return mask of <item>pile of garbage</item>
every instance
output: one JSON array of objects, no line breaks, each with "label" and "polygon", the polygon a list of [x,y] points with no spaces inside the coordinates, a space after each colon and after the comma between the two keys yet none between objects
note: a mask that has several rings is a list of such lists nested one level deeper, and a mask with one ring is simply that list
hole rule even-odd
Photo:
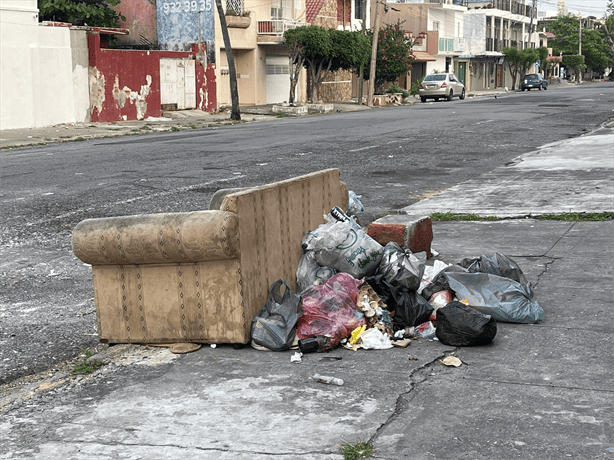
[{"label": "pile of garbage", "polygon": [[253,320],[251,329],[252,347],[280,352],[297,346],[302,353],[327,351],[339,346],[354,350],[362,349],[388,349],[394,346],[405,347],[415,338],[437,340],[448,346],[472,346],[490,344],[497,333],[497,322],[534,323],[542,321],[545,313],[534,298],[534,292],[518,264],[509,257],[498,253],[463,260],[456,264],[447,264],[438,260],[429,266],[425,252],[413,253],[393,242],[383,246],[364,232],[353,216],[364,210],[359,197],[350,191],[350,206],[347,213],[336,207],[325,217],[327,222],[305,235],[302,241],[303,254],[296,271],[299,293],[294,293],[285,281],[279,279],[271,286],[266,304]]}]

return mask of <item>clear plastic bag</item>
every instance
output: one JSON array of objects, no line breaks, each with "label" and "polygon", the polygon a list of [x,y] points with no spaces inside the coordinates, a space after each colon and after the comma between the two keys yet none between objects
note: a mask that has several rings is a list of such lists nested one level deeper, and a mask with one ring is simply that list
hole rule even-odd
[{"label": "clear plastic bag", "polygon": [[366,323],[364,316],[356,307],[358,291],[362,281],[357,279],[346,273],[339,273],[321,285],[308,287],[301,295],[303,303],[304,314],[299,318],[296,334],[300,340],[312,337],[325,336],[330,337],[330,348],[336,347],[342,339],[350,337],[352,331]]},{"label": "clear plastic bag", "polygon": [[297,278],[297,284],[298,292],[301,292],[313,285],[318,285],[322,284],[332,276],[337,273],[334,269],[327,267],[321,267],[315,259],[315,255],[313,251],[309,251],[303,255],[299,261],[296,274]]},{"label": "clear plastic bag", "polygon": [[348,199],[349,197],[348,204],[347,215],[350,216],[356,215],[365,211],[364,207],[360,199],[363,197],[360,195],[358,195],[354,192],[350,190],[348,193]]},{"label": "clear plastic bag", "polygon": [[386,281],[393,286],[403,286],[410,289],[418,289],[424,274],[426,260],[427,258],[426,252],[422,252],[414,254],[409,250],[403,250],[396,242],[390,242],[384,247],[382,258],[377,269],[377,274],[381,274]]},{"label": "clear plastic bag", "polygon": [[327,216],[329,222],[320,226],[314,231],[307,234],[303,239],[303,250],[313,250],[317,262],[320,266],[333,268],[340,272],[351,274],[355,278],[362,278],[374,272],[379,264],[382,256],[383,247],[364,232],[356,222],[351,218],[347,221],[338,221],[331,216]]}]

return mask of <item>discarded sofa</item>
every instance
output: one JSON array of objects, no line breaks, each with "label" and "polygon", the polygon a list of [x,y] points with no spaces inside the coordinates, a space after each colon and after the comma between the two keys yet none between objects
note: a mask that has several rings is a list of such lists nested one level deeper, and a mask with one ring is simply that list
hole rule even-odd
[{"label": "discarded sofa", "polygon": [[72,249],[77,258],[92,266],[99,335],[103,343],[165,343],[188,342],[215,343],[249,343],[251,321],[265,303],[270,285],[279,278],[285,280],[296,291],[296,268],[302,253],[301,240],[305,233],[324,222],[324,216],[334,205],[346,209],[348,205],[348,192],[337,169],[329,169],[279,182],[234,192],[225,196],[219,209],[184,213],[167,213],[84,220],[75,227],[72,234]]}]

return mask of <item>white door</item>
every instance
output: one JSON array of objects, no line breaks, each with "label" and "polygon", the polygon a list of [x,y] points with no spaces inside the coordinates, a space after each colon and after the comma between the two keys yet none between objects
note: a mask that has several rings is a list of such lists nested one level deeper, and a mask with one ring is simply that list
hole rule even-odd
[{"label": "white door", "polygon": [[191,109],[196,108],[196,90],[195,61],[183,59],[160,59],[160,80],[161,104],[177,104],[177,109]]},{"label": "white door", "polygon": [[276,103],[287,102],[289,98],[290,84],[290,76],[289,59],[287,56],[267,55],[266,60],[266,104]]}]

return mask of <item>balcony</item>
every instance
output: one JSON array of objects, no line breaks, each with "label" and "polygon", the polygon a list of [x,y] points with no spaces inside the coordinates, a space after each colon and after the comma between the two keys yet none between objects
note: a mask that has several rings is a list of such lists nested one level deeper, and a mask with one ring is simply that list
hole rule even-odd
[{"label": "balcony", "polygon": [[258,20],[257,39],[258,43],[283,43],[283,36],[286,30],[287,30],[306,25],[305,23],[299,21],[284,19],[273,19],[269,20]]}]

